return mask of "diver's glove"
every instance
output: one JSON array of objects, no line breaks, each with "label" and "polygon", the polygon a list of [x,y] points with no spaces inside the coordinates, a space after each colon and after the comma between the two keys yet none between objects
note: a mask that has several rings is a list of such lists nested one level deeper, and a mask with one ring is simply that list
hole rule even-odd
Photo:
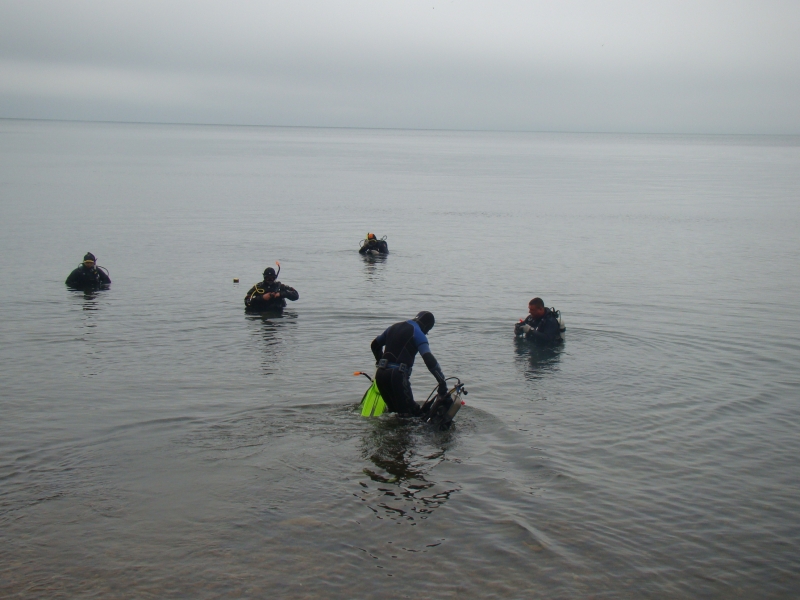
[{"label": "diver's glove", "polygon": [[445,381],[440,381],[438,387],[438,395],[442,397],[446,397],[448,393],[448,390],[447,385]]},{"label": "diver's glove", "polygon": [[522,329],[523,332],[527,334],[532,329],[530,325],[526,324],[524,324],[521,329]]}]

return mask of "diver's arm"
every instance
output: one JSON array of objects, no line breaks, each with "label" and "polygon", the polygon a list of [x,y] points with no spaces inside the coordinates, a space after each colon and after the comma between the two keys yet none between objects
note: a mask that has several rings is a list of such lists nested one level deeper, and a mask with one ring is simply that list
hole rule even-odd
[{"label": "diver's arm", "polygon": [[71,272],[67,278],[65,282],[66,285],[72,285],[77,284],[80,276],[78,272],[80,268],[77,268]]},{"label": "diver's arm", "polygon": [[535,331],[532,325],[535,321],[530,315],[523,320],[520,320],[515,326],[515,335],[524,335],[525,337],[529,337],[527,334],[532,331]]},{"label": "diver's arm", "polygon": [[537,329],[532,328],[525,334],[527,339],[545,342],[550,342],[556,340],[560,333],[558,321],[554,318],[547,319],[543,319]]},{"label": "diver's arm", "polygon": [[371,345],[371,350],[377,362],[382,358],[382,353],[383,344],[379,342],[379,338],[375,338]]},{"label": "diver's arm", "polygon": [[299,293],[292,287],[281,284],[279,293],[279,297],[288,299],[291,301],[295,301],[299,299]]},{"label": "diver's arm", "polygon": [[363,255],[364,255],[367,253],[368,249],[367,245],[365,244],[359,248],[359,253]]},{"label": "diver's arm", "polygon": [[100,268],[98,268],[97,271],[98,272],[100,281],[104,284],[110,284],[111,280],[108,274]]},{"label": "diver's arm", "polygon": [[377,361],[381,360],[383,353],[383,346],[385,345],[387,336],[385,331],[375,338],[371,344],[371,349],[374,356]]},{"label": "diver's arm", "polygon": [[432,353],[429,351],[422,354],[422,358],[431,374],[436,378],[439,385],[439,395],[446,395],[447,391],[447,386],[444,375],[437,360]]}]

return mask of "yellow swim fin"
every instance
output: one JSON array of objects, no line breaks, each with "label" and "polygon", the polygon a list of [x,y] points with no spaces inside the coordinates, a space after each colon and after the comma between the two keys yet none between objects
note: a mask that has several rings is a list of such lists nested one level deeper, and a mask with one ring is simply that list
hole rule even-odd
[{"label": "yellow swim fin", "polygon": [[372,381],[371,385],[362,399],[361,406],[361,415],[365,417],[380,416],[386,409],[386,405],[382,398],[375,381]]}]

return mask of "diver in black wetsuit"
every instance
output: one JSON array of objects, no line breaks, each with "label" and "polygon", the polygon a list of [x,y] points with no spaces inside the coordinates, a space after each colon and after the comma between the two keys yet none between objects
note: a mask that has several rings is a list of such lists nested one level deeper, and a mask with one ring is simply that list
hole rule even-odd
[{"label": "diver in black wetsuit", "polygon": [[97,288],[111,283],[109,275],[100,267],[96,263],[96,257],[91,252],[87,252],[81,265],[72,271],[64,283],[70,287],[76,289]]},{"label": "diver in black wetsuit", "polygon": [[432,313],[423,310],[414,319],[394,324],[373,340],[371,349],[379,365],[375,377],[376,384],[390,412],[420,416],[420,407],[414,400],[409,380],[416,354],[419,352],[428,369],[438,381],[440,395],[445,396],[448,392],[444,376],[438,362],[431,353],[426,334],[434,326],[435,320]]},{"label": "diver in black wetsuit", "polygon": [[515,335],[519,336],[522,335],[528,340],[549,343],[561,341],[563,339],[561,335],[561,328],[556,311],[550,308],[546,308],[542,299],[537,297],[531,300],[529,304],[529,315],[525,320],[520,322],[515,325]]},{"label": "diver in black wetsuit", "polygon": [[298,300],[299,294],[294,288],[284,285],[280,281],[276,281],[277,273],[272,267],[268,267],[263,274],[264,280],[251,287],[244,299],[245,306],[246,310],[255,312],[271,310],[280,310],[286,306],[285,298],[294,301]]},{"label": "diver in black wetsuit", "polygon": [[388,245],[385,239],[377,239],[374,233],[368,233],[366,237],[363,241],[359,249],[360,254],[365,255],[368,253],[376,253],[383,255],[388,255]]}]

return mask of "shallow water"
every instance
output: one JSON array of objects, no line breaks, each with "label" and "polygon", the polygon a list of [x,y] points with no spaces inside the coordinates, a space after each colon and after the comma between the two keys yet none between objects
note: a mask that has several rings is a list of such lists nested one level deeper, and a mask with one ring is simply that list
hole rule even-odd
[{"label": "shallow water", "polygon": [[[555,598],[794,597],[800,584],[800,431],[800,316],[800,137],[717,137],[471,133],[206,127],[0,121],[1,311],[0,594],[5,597],[408,597]],[[446,374],[460,376],[470,392],[452,430],[442,434],[396,418],[362,419],[355,408],[368,383],[352,371],[373,368],[369,342],[384,328],[425,308],[438,318],[429,341]],[[510,332],[534,294],[563,311],[568,330],[565,345],[551,351],[516,342]],[[275,259],[283,263],[280,279],[301,293],[280,318],[244,315],[244,292]],[[112,274],[111,289],[91,294],[69,291],[62,282],[89,249]],[[363,260],[355,249],[367,230],[388,236],[391,255],[384,261]],[[418,400],[424,398],[435,382],[420,363],[412,379]]]}]

